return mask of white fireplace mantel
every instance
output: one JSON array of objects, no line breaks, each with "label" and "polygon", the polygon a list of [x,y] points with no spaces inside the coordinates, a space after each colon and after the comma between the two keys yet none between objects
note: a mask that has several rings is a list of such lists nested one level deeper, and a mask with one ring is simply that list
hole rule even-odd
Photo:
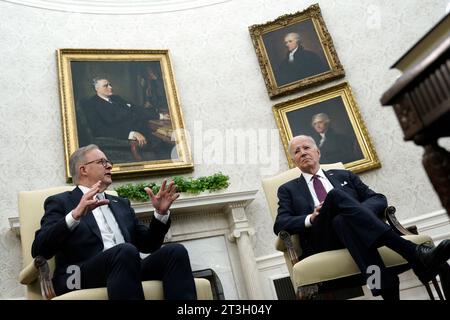
[{"label": "white fireplace mantel", "polygon": [[[238,295],[240,299],[263,299],[259,276],[251,239],[255,231],[248,221],[245,208],[254,200],[258,189],[238,192],[221,192],[205,193],[195,196],[182,196],[171,205],[171,212],[172,224],[167,236],[166,241],[178,242],[224,235],[228,240],[236,246],[238,255],[238,263],[234,266],[235,282],[238,288]],[[150,217],[154,210],[149,202],[132,204],[137,216],[144,221]],[[246,287],[239,290],[239,285],[243,281]],[[229,251],[228,255],[232,255]]]},{"label": "white fireplace mantel", "polygon": [[[222,192],[202,193],[198,195],[190,196],[187,194],[182,194],[172,205],[170,209],[172,213],[177,214],[188,212],[192,212],[192,210],[201,211],[207,210],[205,211],[219,210],[231,205],[239,205],[245,207],[253,201],[258,190],[248,190],[250,191],[230,192]],[[154,209],[150,202],[136,202],[131,204],[138,216],[142,213],[154,212]]]}]

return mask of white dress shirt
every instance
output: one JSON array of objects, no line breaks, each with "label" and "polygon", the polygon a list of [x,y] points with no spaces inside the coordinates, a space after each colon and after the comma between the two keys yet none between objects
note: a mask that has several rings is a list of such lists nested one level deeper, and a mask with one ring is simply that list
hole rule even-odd
[{"label": "white dress shirt", "polygon": [[294,55],[295,53],[298,49],[298,47],[297,47],[289,53],[289,57],[288,61],[291,62],[295,61],[294,60]]},{"label": "white dress shirt", "polygon": [[[112,247],[118,244],[115,240],[114,234],[106,221],[104,216],[102,212],[98,206],[92,212],[99,228],[102,238],[104,246],[104,250]],[[72,210],[65,216],[66,223],[69,229],[72,230],[79,224],[81,219],[79,220],[74,219],[72,215]],[[166,214],[162,215],[155,211],[154,214],[155,218],[165,224],[168,222],[170,211]],[[81,185],[77,185],[84,194],[90,190],[89,188]],[[120,228],[118,228],[118,229],[120,233]]]},{"label": "white dress shirt", "polygon": [[326,140],[326,138],[325,133],[319,133],[319,134],[321,137],[321,139],[319,143],[319,148],[321,147]]}]

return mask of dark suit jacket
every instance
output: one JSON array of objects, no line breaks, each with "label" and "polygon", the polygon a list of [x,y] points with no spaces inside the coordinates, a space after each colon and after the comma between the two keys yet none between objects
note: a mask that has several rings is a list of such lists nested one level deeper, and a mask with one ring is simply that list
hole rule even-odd
[{"label": "dark suit jacket", "polygon": [[115,95],[111,96],[112,104],[96,95],[85,101],[81,106],[85,115],[90,128],[94,137],[109,137],[127,140],[130,131],[138,131],[149,139],[148,120],[159,119],[159,114],[151,108],[145,108],[128,103],[119,96]]},{"label": "dark suit jacket", "polygon": [[319,56],[315,52],[308,50],[299,47],[294,54],[294,60],[291,62],[289,62],[289,53],[284,59],[279,66],[278,71],[275,76],[276,76],[277,84],[280,86],[322,73],[330,70],[329,66],[321,60]]},{"label": "dark suit jacket", "polygon": [[[45,213],[41,221],[41,227],[36,233],[32,248],[32,257],[39,255],[49,259],[55,256],[55,269],[53,281],[57,287],[64,288],[67,277],[71,275],[66,273],[67,267],[71,265],[77,265],[103,251],[103,243],[100,231],[92,212],[88,212],[80,221],[79,225],[71,231],[67,226],[65,216],[78,205],[83,194],[77,186],[74,190],[58,194],[47,198],[44,204]],[[165,224],[154,218],[148,227],[141,223],[137,219],[128,199],[107,195],[105,197],[111,201],[109,205],[123,234],[125,241],[134,244],[140,252],[150,253],[160,248],[164,241],[164,237],[170,226],[170,220]]]},{"label": "dark suit jacket", "polygon": [[[278,190],[279,206],[277,215],[274,226],[274,231],[277,236],[280,231],[284,230],[292,234],[299,234],[303,255],[309,255],[315,252],[310,243],[308,228],[305,227],[305,217],[314,212],[314,203],[313,199],[303,175],[282,185]],[[340,188],[357,200],[363,205],[368,208],[377,215],[382,215],[387,205],[386,197],[382,194],[376,193],[361,181],[358,176],[347,170],[329,170],[324,173],[335,188]]]},{"label": "dark suit jacket", "polygon": [[[321,157],[320,159],[321,163],[332,163],[339,162],[346,163],[351,162],[362,159],[363,155],[358,147],[357,149],[355,145],[356,140],[352,142],[351,137],[337,133],[330,127],[325,134],[326,139],[322,146],[320,146]],[[318,147],[321,139],[320,134],[312,135]]]}]

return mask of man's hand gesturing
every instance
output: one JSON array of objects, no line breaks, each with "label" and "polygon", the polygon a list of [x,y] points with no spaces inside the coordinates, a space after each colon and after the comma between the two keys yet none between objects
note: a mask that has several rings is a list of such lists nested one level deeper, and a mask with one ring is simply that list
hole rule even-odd
[{"label": "man's hand gesturing", "polygon": [[98,182],[94,184],[90,190],[83,195],[77,207],[72,211],[72,215],[75,220],[79,220],[83,216],[87,214],[87,212],[91,211],[98,207],[109,203],[108,199],[99,200],[95,197],[100,190],[101,182],[102,181],[98,181]]},{"label": "man's hand gesturing", "polygon": [[147,187],[144,189],[149,196],[153,206],[157,212],[162,215],[166,215],[172,203],[178,198],[180,194],[176,192],[176,186],[172,180],[166,188],[167,180],[164,180],[159,191],[155,196],[151,189],[152,188]]}]

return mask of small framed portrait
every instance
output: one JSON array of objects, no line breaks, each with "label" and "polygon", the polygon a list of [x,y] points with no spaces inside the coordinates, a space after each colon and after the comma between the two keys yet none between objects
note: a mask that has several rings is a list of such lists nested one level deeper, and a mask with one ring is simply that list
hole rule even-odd
[{"label": "small framed portrait", "polygon": [[303,11],[292,14],[284,15],[264,24],[250,26],[249,29],[252,40],[270,98],[282,96],[313,86],[325,83],[335,79],[344,77],[345,73],[334,47],[332,39],[327,29],[318,4],[314,4]]},{"label": "small framed portrait", "polygon": [[184,122],[175,83],[168,50],[127,50],[105,49],[58,49],[57,52],[66,174],[67,181],[72,181],[69,166],[69,157],[77,148],[96,143],[114,165],[111,173],[117,177],[129,177],[171,172],[190,171],[194,167],[189,146],[186,139]]},{"label": "small framed portrait", "polygon": [[345,82],[338,85],[291,100],[274,105],[273,110],[290,168],[295,167],[288,148],[289,141],[295,136],[306,135],[313,137],[321,153],[320,162],[323,164],[339,162],[344,163],[345,167],[355,173],[377,168],[381,166],[366,127],[361,116],[349,84]]}]

